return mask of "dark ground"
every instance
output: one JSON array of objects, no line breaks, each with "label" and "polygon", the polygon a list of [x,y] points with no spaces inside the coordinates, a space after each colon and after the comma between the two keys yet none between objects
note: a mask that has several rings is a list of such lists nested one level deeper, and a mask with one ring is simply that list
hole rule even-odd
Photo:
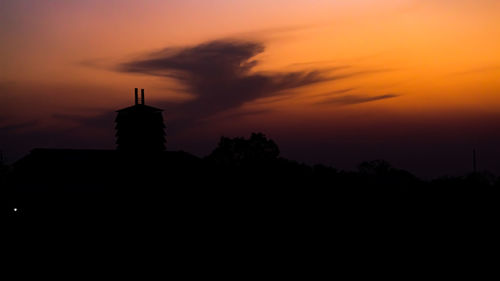
[{"label": "dark ground", "polygon": [[[165,266],[177,272],[206,276],[218,271],[228,275],[233,270],[258,278],[266,268],[308,278],[315,276],[315,271],[298,272],[306,265],[314,267],[342,267],[354,275],[367,270],[373,274],[385,268],[412,267],[416,273],[427,261],[439,266],[442,255],[464,257],[466,252],[492,251],[496,241],[499,209],[498,199],[500,180],[488,173],[472,173],[465,176],[424,181],[381,160],[361,163],[357,171],[347,172],[320,165],[312,167],[279,157],[279,149],[273,142],[255,134],[251,139],[223,139],[211,155],[201,159],[184,152],[168,152],[150,153],[121,151],[37,149],[11,166],[2,166],[1,191],[4,234],[16,238],[15,247],[46,245],[50,253],[54,241],[71,253],[90,253],[93,259],[108,261],[95,253],[108,249],[112,256],[141,252],[134,259],[144,259],[153,264],[161,260],[146,256],[152,251],[165,258]],[[386,261],[384,267],[374,265]]]}]

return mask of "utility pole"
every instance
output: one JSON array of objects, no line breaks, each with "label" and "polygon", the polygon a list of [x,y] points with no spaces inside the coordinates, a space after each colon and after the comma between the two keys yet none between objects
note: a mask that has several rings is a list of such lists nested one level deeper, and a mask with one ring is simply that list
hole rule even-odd
[{"label": "utility pole", "polygon": [[476,174],[477,172],[476,156],[476,151],[477,150],[473,149],[473,173]]}]

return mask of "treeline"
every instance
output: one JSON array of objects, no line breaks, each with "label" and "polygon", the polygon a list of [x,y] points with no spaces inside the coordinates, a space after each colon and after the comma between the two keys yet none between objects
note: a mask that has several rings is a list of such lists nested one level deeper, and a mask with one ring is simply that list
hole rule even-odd
[{"label": "treeline", "polygon": [[[284,211],[300,213],[315,210],[319,213],[331,213],[333,208],[357,206],[352,212],[397,205],[399,209],[423,210],[424,206],[468,206],[474,209],[495,205],[500,186],[500,178],[486,172],[469,174],[459,177],[444,177],[428,181],[420,179],[409,172],[393,167],[385,160],[375,160],[361,163],[356,171],[343,171],[324,165],[311,166],[282,158],[277,143],[260,133],[254,133],[248,138],[221,138],[218,145],[211,154],[201,159],[185,152],[143,153],[117,151],[71,150],[53,150],[35,149],[29,155],[10,166],[2,164],[0,168],[1,199],[4,214],[51,216],[64,210],[64,214],[94,215],[111,214],[176,214],[181,217],[222,216],[274,212]],[[490,202],[486,204],[477,198],[487,198]]]},{"label": "treeline", "polygon": [[493,191],[500,188],[500,178],[487,171],[452,177],[446,176],[431,180],[422,180],[407,171],[393,167],[390,163],[384,160],[367,161],[359,164],[356,171],[344,171],[320,164],[311,166],[279,157],[279,147],[264,135],[253,133],[249,139],[241,138],[228,138],[222,137],[216,149],[204,160],[207,165],[213,169],[214,174],[220,177],[227,175],[238,175],[235,177],[247,177],[251,180],[258,178],[274,179],[277,183],[281,182],[292,184],[300,182],[306,186],[325,187],[341,189],[347,192],[358,190],[366,191],[417,192],[443,193],[454,192],[474,192]]}]

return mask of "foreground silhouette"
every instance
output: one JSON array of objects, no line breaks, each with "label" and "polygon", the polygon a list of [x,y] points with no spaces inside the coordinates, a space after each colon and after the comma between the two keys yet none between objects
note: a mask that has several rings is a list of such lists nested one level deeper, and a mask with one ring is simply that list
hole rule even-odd
[{"label": "foreground silhouette", "polygon": [[[491,232],[499,212],[498,195],[499,181],[479,173],[459,178],[446,178],[428,182],[420,180],[409,173],[392,167],[386,162],[380,160],[362,163],[357,171],[348,172],[321,165],[312,167],[279,157],[278,146],[262,134],[254,134],[249,138],[222,138],[210,156],[199,158],[184,152],[79,150],[36,149],[11,167],[3,168],[1,195],[5,230],[23,245],[44,234],[55,240],[68,239],[64,247],[83,244],[91,249],[91,260],[103,249],[109,249],[109,241],[115,241],[116,253],[120,254],[136,248],[150,250],[169,257],[167,264],[182,275],[195,272],[204,276],[215,269],[257,273],[255,263],[272,265],[277,271],[277,262],[301,268],[308,263],[315,265],[328,262],[324,255],[336,255],[341,262],[336,264],[355,272],[360,265],[355,260],[368,257],[372,267],[383,255],[405,251],[414,258],[415,249],[442,249],[445,244],[462,249],[470,234],[479,235],[481,239],[473,239],[475,245]],[[157,261],[157,255],[139,254],[136,259],[149,258]],[[398,254],[394,257],[404,264],[409,261]],[[295,275],[295,270],[282,269]]]},{"label": "foreground silhouette", "polygon": [[151,106],[145,105],[145,100],[144,89],[141,89],[141,97],[139,103],[138,88],[135,88],[135,105],[117,111],[118,113],[115,121],[116,123],[117,150],[134,151],[165,151],[165,126],[163,121],[162,110]]},{"label": "foreground silhouette", "polygon": [[388,163],[382,160],[361,163],[356,171],[340,171],[323,165],[309,166],[279,157],[279,149],[275,142],[258,133],[253,133],[249,139],[222,137],[218,145],[211,154],[204,158],[199,158],[185,152],[158,151],[35,149],[28,155],[11,166],[1,165],[1,174],[3,214],[13,218],[30,217],[87,217],[168,216],[182,221],[186,219],[203,221],[209,218],[217,218],[224,221],[245,217],[263,216],[263,221],[269,220],[268,215],[284,212],[297,215],[312,212],[318,218],[338,208],[354,208],[352,214],[386,206],[398,206],[413,212],[428,211],[420,205],[425,201],[427,208],[445,208],[455,204],[477,211],[491,206],[477,202],[474,198],[483,197],[496,202],[500,184],[499,178],[486,173],[473,173],[465,177],[443,178],[431,181],[423,181],[406,171],[394,168]]}]

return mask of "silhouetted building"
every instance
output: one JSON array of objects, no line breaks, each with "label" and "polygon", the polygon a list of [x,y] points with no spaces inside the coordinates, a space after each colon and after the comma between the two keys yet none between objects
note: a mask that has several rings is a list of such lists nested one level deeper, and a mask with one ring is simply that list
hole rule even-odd
[{"label": "silhouetted building", "polygon": [[165,126],[163,121],[162,110],[154,107],[148,106],[144,104],[144,89],[141,89],[141,98],[139,102],[138,89],[135,88],[135,105],[117,111],[118,113],[115,121],[116,123],[116,142],[118,150],[137,151],[163,151],[166,149],[165,144]]}]

